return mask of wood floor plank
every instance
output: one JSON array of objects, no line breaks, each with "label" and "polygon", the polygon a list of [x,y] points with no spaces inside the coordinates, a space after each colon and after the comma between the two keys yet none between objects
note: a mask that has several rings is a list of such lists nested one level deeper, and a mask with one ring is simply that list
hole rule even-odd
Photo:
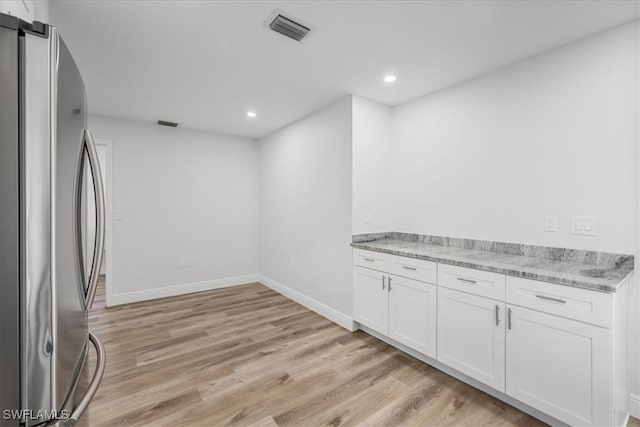
[{"label": "wood floor plank", "polygon": [[102,283],[96,296],[95,308],[90,314],[90,328],[105,344],[107,355],[107,367],[103,381],[82,422],[82,427],[133,426],[250,426],[254,427],[375,426],[540,426],[544,424],[516,409],[439,371],[360,331],[350,332],[259,284],[252,284],[108,308],[104,308],[104,287]]},{"label": "wood floor plank", "polygon": [[277,427],[277,425],[273,419],[273,418],[269,416],[262,419],[257,422],[250,425],[249,427]]},{"label": "wood floor plank", "polygon": [[387,377],[358,393],[346,400],[330,407],[316,414],[310,421],[316,425],[329,426],[355,426],[362,425],[372,413],[378,412],[392,403],[408,392],[408,388],[398,381],[391,377]]}]

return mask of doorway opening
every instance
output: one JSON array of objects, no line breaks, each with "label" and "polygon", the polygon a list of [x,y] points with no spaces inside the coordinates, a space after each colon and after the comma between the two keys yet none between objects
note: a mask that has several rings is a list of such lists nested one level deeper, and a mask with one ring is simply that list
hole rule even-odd
[{"label": "doorway opening", "polygon": [[[91,311],[101,310],[109,306],[111,291],[111,262],[112,258],[111,239],[112,226],[111,221],[111,182],[112,178],[111,173],[111,163],[112,159],[111,148],[111,141],[104,139],[95,139],[97,156],[103,183],[103,190],[105,201],[105,223],[104,250],[98,283],[92,308]],[[94,249],[96,228],[96,224],[89,220],[85,225],[87,233],[87,237],[84,242],[86,246],[82,249],[85,253],[85,259],[89,259],[88,255],[92,254]],[[87,218],[95,218],[96,207],[93,187],[88,185],[85,199],[85,204],[84,208]],[[86,173],[91,173],[87,169]]]}]

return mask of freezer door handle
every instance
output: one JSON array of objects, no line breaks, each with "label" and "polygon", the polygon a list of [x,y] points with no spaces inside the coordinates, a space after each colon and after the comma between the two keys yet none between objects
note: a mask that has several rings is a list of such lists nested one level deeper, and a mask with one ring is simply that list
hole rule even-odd
[{"label": "freezer door handle", "polygon": [[100,271],[102,263],[104,250],[105,224],[105,204],[103,184],[99,161],[93,136],[89,130],[85,128],[84,133],[84,139],[92,176],[94,190],[96,211],[96,229],[95,242],[91,269],[88,281],[88,286],[85,301],[85,306],[88,311],[92,307],[98,283]]},{"label": "freezer door handle", "polygon": [[100,384],[104,374],[106,363],[106,354],[103,345],[93,333],[89,332],[89,339],[96,351],[96,366],[93,376],[85,394],[71,414],[69,418],[64,425],[67,426],[74,426],[86,410],[89,404],[93,398]]}]

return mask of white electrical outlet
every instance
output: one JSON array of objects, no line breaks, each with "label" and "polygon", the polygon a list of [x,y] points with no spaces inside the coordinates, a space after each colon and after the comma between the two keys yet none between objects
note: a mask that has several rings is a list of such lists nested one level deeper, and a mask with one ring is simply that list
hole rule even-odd
[{"label": "white electrical outlet", "polygon": [[558,219],[557,215],[545,215],[544,218],[544,231],[549,232],[554,232],[558,231]]},{"label": "white electrical outlet", "polygon": [[571,216],[571,233],[575,235],[597,235],[597,216],[587,216],[581,215],[579,216]]},{"label": "white electrical outlet", "polygon": [[181,258],[180,261],[180,267],[182,268],[186,268],[188,264],[188,259],[186,258]]},{"label": "white electrical outlet", "polygon": [[292,261],[290,264],[290,268],[291,272],[295,272],[296,270],[296,266],[295,262]]}]

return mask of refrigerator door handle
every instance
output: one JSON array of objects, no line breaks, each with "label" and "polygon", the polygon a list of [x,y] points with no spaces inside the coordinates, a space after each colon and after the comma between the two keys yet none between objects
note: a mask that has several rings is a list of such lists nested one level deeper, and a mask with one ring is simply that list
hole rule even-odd
[{"label": "refrigerator door handle", "polygon": [[96,352],[96,365],[94,373],[90,383],[85,394],[71,414],[68,420],[62,425],[69,426],[74,426],[78,421],[85,411],[93,398],[101,382],[105,371],[106,361],[106,354],[103,345],[93,333],[89,332],[89,341],[94,345]]},{"label": "refrigerator door handle", "polygon": [[92,307],[97,287],[101,267],[103,259],[105,231],[105,204],[103,184],[99,161],[95,144],[92,134],[88,129],[84,129],[84,139],[91,171],[93,183],[96,209],[96,230],[95,243],[91,268],[85,300],[85,306],[88,311]]}]

